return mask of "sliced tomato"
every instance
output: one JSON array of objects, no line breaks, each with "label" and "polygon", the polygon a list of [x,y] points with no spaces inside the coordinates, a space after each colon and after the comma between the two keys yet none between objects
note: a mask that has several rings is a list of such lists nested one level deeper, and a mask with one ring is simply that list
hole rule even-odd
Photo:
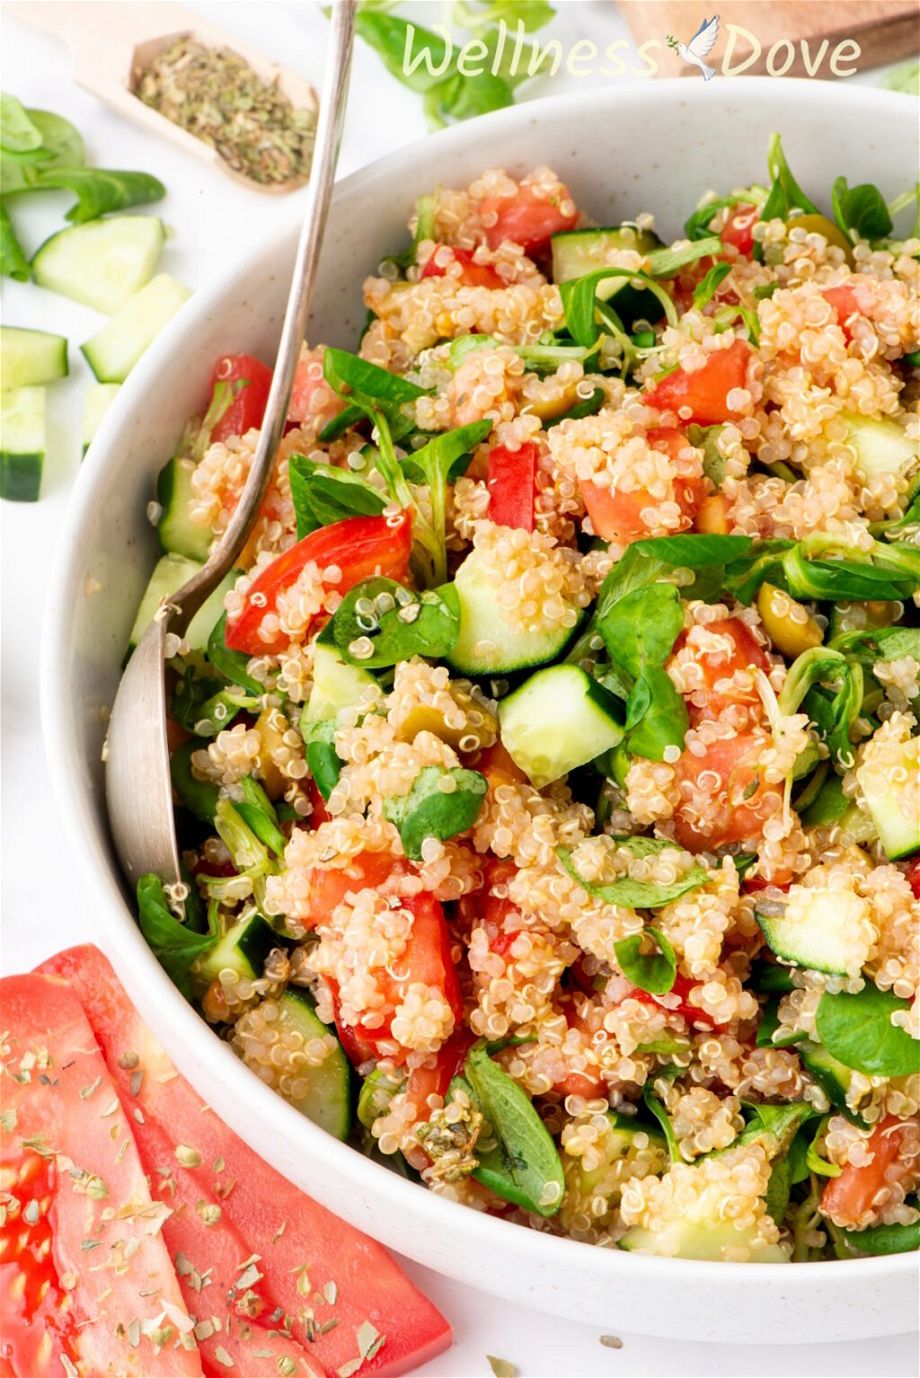
[{"label": "sliced tomato", "polygon": [[[753,841],[760,837],[764,821],[776,812],[782,797],[781,786],[763,783],[759,764],[766,746],[763,734],[738,732],[733,737],[716,741],[709,745],[701,757],[685,750],[675,767],[678,786],[686,786],[674,815],[676,840],[689,851],[697,852],[735,842]],[[699,818],[690,808],[689,796],[698,792],[703,781],[708,795],[705,809]]]},{"label": "sliced tomato", "polygon": [[[888,1115],[877,1126],[868,1140],[868,1147],[872,1155],[871,1161],[862,1166],[845,1165],[837,1177],[830,1179],[824,1189],[821,1200],[821,1212],[842,1227],[858,1227],[865,1223],[865,1214],[871,1210],[875,1196],[887,1183],[889,1170],[899,1162],[902,1141],[899,1127],[902,1123],[896,1116]],[[911,1166],[904,1162],[904,1177],[910,1172]]]},{"label": "sliced tomato", "polygon": [[415,1068],[410,1071],[406,1084],[405,1093],[407,1102],[415,1107],[418,1120],[428,1120],[431,1111],[428,1098],[435,1094],[443,1100],[454,1077],[461,1073],[470,1047],[474,1041],[473,1036],[464,1026],[459,1026],[441,1047],[433,1060],[433,1065]]},{"label": "sliced tomato", "polygon": [[734,246],[742,256],[751,257],[754,245],[753,229],[759,218],[758,208],[749,204],[740,204],[733,209],[720,233],[722,244]]},{"label": "sliced tomato", "polygon": [[494,222],[486,227],[485,234],[489,246],[494,249],[506,241],[517,243],[531,256],[545,251],[553,234],[574,228],[579,218],[578,212],[564,213],[559,203],[570,198],[565,189],[553,200],[541,197],[530,187],[522,186],[511,196],[485,198],[480,204],[480,213],[483,219],[495,217]]},{"label": "sliced tomato", "polygon": [[920,899],[920,857],[908,864],[906,872],[906,878],[915,897]]},{"label": "sliced tomato", "polygon": [[483,287],[494,289],[504,288],[507,284],[490,264],[482,264],[475,261],[474,251],[458,247],[440,245],[429,257],[421,273],[421,278],[442,277],[447,275],[453,264],[459,265],[460,271],[458,275],[451,271],[450,275],[462,285]]},{"label": "sliced tomato", "polygon": [[[732,643],[730,651],[702,652],[695,647],[694,660],[701,670],[707,697],[705,707],[687,702],[692,722],[717,715],[730,704],[758,705],[761,701],[755,687],[747,690],[741,688],[732,681],[736,672],[759,669],[765,672],[770,669],[770,661],[766,651],[747,624],[739,617],[727,617],[706,624],[706,630]],[[687,632],[680,632],[674,647],[675,656],[687,643]]]},{"label": "sliced tomato", "polygon": [[689,998],[691,991],[701,983],[696,980],[677,974],[670,995],[676,995],[680,1001],[677,1006],[665,1005],[655,996],[637,987],[632,989],[624,998],[634,998],[646,1004],[656,1004],[672,1013],[680,1015],[691,1025],[699,1024],[713,1030],[721,1030],[724,1026],[716,1024],[709,1014]]},{"label": "sliced tomato", "polygon": [[433,894],[423,893],[401,899],[402,906],[413,914],[413,921],[406,948],[398,959],[399,975],[394,975],[388,970],[374,969],[373,978],[385,1001],[382,1024],[371,1028],[359,1021],[356,1025],[348,1025],[341,1016],[337,988],[330,982],[337,1012],[336,1023],[345,1051],[357,1065],[385,1053],[395,1062],[405,1061],[399,1051],[395,1056],[387,1046],[393,1043],[391,1024],[397,1007],[403,1002],[410,984],[422,983],[441,992],[450,1006],[457,1027],[462,1019],[462,1002],[457,971],[451,955],[451,941],[442,905]]},{"label": "sliced tomato", "polygon": [[213,398],[215,389],[220,385],[229,389],[230,403],[210,432],[210,442],[224,441],[231,436],[242,436],[252,429],[261,427],[273,375],[273,370],[252,355],[240,354],[224,356],[217,360],[212,373],[211,385]]},{"label": "sliced tomato", "polygon": [[[0,981],[7,1056],[3,1100],[12,1128],[3,1130],[2,1175],[12,1183],[0,1265],[5,1355],[16,1378],[64,1372],[63,1356],[89,1374],[148,1372],[165,1376],[202,1374],[201,1358],[194,1342],[188,1350],[177,1344],[180,1324],[192,1329],[164,1239],[152,1225],[152,1200],[127,1116],[77,996],[62,983],[40,975],[24,975]],[[172,1339],[157,1350],[143,1325],[162,1316],[165,1304],[172,1311]],[[138,1321],[137,1348],[130,1343],[133,1321]],[[116,1214],[130,1204],[130,1214]]]},{"label": "sliced tomato", "polygon": [[[582,1070],[570,1070],[559,1080],[554,1083],[553,1089],[564,1097],[575,1095],[591,1100],[606,1095],[607,1085],[595,1067]],[[568,1027],[576,1029],[582,1034],[585,1048],[590,1048],[594,1030],[589,1018],[591,1007],[590,1001],[567,993],[560,1002]]]},{"label": "sliced tomato", "polygon": [[706,426],[726,422],[737,416],[728,406],[727,399],[732,390],[745,387],[747,367],[751,352],[750,346],[743,340],[737,339],[727,348],[714,351],[701,369],[689,372],[679,368],[661,378],[644,397],[647,404],[660,410],[678,412],[683,408],[690,408],[690,415],[680,419]]},{"label": "sliced tomato", "polygon": [[[580,480],[579,484],[594,531],[603,539],[624,546],[649,535],[649,528],[642,518],[643,510],[657,507],[657,500],[644,489],[629,491],[599,486],[587,480]],[[674,497],[688,521],[692,522],[704,494],[704,484],[701,476],[679,476],[674,478]],[[681,452],[689,443],[683,432],[677,428],[661,427],[650,430],[647,435],[649,445],[676,460]]]},{"label": "sliced tomato", "polygon": [[[134,1128],[144,1164],[171,1205],[172,1183],[182,1202],[195,1202],[167,1219],[162,1230],[171,1251],[170,1230],[178,1216],[196,1232],[196,1247],[182,1250],[203,1275],[212,1264],[218,1277],[239,1277],[241,1265],[255,1255],[262,1278],[252,1288],[291,1318],[293,1341],[304,1341],[305,1308],[312,1307],[318,1328],[295,1372],[315,1373],[318,1360],[330,1374],[357,1358],[356,1330],[367,1320],[386,1338],[378,1351],[361,1365],[361,1375],[395,1375],[418,1369],[450,1344],[450,1326],[379,1245],[329,1213],[268,1166],[208,1108],[186,1080],[180,1076],[135,1011],[105,958],[93,947],[79,947],[57,955],[43,968],[63,978],[82,1000],[123,1103],[142,1113]],[[276,1373],[277,1314],[262,1311],[246,1362],[238,1361],[231,1374]],[[199,1313],[226,1312],[223,1290],[211,1285],[198,1296]],[[190,1146],[200,1161],[189,1167],[175,1159],[175,1144]],[[237,1287],[228,1304],[236,1308],[235,1343],[244,1333],[238,1312],[245,1303]],[[247,1366],[259,1349],[271,1353],[264,1370]],[[220,1208],[207,1225],[196,1206],[198,1202]],[[321,1299],[327,1284],[335,1284],[334,1303]],[[215,1339],[229,1349],[223,1330]],[[212,1372],[229,1371],[218,1362]]]},{"label": "sliced tomato", "polygon": [[858,300],[855,288],[847,283],[837,286],[824,289],[822,294],[835,311],[838,322],[848,342],[852,339],[852,332],[848,323],[853,317],[864,314]]},{"label": "sliced tomato", "polygon": [[298,920],[308,929],[328,920],[334,909],[343,901],[347,894],[370,888],[376,889],[393,874],[404,871],[404,865],[389,853],[368,851],[357,854],[345,867],[326,868],[314,867],[309,871],[309,896]]},{"label": "sliced tomato", "polygon": [[407,576],[412,537],[412,515],[407,511],[395,519],[378,516],[350,517],[312,532],[280,555],[254,579],[246,595],[243,610],[226,627],[225,638],[228,648],[252,655],[277,653],[288,644],[289,638],[279,630],[265,637],[259,633],[264,615],[276,611],[279,594],[294,583],[306,565],[312,562],[322,571],[335,566],[342,576],[329,586],[343,595],[358,584],[378,574],[403,583]]},{"label": "sliced tomato", "polygon": [[317,349],[303,352],[296,369],[288,411],[288,422],[299,425],[310,424],[318,432],[345,409],[347,404],[329,385],[323,374],[323,349]]},{"label": "sliced tomato", "polygon": [[535,522],[536,471],[539,451],[535,442],[525,442],[516,451],[504,446],[496,446],[489,452],[487,483],[489,494],[488,516],[495,524],[533,531]]}]

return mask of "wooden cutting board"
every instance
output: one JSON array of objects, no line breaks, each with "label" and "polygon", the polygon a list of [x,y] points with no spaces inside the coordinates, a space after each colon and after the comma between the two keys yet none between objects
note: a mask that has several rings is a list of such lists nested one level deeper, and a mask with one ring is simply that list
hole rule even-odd
[{"label": "wooden cutting board", "polygon": [[706,62],[721,74],[726,54],[733,69],[743,66],[746,73],[794,76],[813,76],[832,80],[838,77],[830,62],[837,48],[851,40],[835,64],[838,68],[862,70],[917,56],[920,51],[920,6],[913,0],[707,0],[620,0],[619,7],[628,22],[637,46],[648,40],[659,40],[663,47],[652,54],[658,65],[658,76],[699,75],[699,71],[664,45],[668,34],[688,44],[703,20],[719,14],[719,36]]}]

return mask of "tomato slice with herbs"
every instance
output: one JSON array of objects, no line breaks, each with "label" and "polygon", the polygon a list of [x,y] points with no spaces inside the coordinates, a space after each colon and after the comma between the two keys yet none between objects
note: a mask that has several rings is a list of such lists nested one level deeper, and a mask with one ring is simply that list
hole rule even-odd
[{"label": "tomato slice with herbs", "polygon": [[707,426],[733,420],[738,414],[728,406],[728,398],[734,389],[744,389],[751,348],[744,340],[736,339],[730,346],[713,352],[701,369],[690,372],[679,368],[659,379],[643,399],[647,404],[660,410],[681,413],[683,409],[689,409],[689,415],[681,415],[681,420]]},{"label": "tomato slice with herbs", "polygon": [[68,1371],[63,1356],[89,1374],[146,1372],[166,1378],[201,1375],[202,1367],[190,1320],[161,1231],[166,1211],[152,1200],[129,1120],[77,996],[60,981],[35,974],[5,978],[0,984],[5,1032],[4,1125],[0,1157],[4,1176],[11,1184],[0,1267],[4,1302],[4,1357],[16,1378]]},{"label": "tomato slice with herbs", "polygon": [[487,197],[480,204],[480,215],[484,221],[491,221],[485,228],[486,241],[493,250],[507,240],[520,244],[528,255],[540,254],[548,248],[551,235],[574,228],[579,218],[578,210],[563,211],[560,203],[572,200],[567,190],[563,188],[556,198],[550,199],[538,195],[532,187],[522,186],[513,195],[504,197]]},{"label": "tomato slice with herbs", "polygon": [[[490,264],[476,263],[473,250],[452,246],[440,245],[435,249],[426,262],[420,276],[422,279],[447,276],[450,271],[450,276],[465,286],[482,286],[493,290],[505,287],[506,283]],[[460,271],[458,275],[451,270],[454,264],[459,265]]]},{"label": "tomato slice with herbs", "polygon": [[[416,1370],[449,1346],[451,1330],[442,1316],[410,1282],[382,1247],[327,1211],[268,1166],[219,1119],[175,1068],[139,1017],[102,953],[87,945],[56,955],[43,969],[62,977],[82,1001],[123,1104],[141,1112],[132,1125],[143,1163],[174,1212],[164,1223],[162,1233],[171,1254],[178,1250],[194,1265],[187,1284],[197,1291],[197,1311],[221,1320],[222,1329],[199,1345],[217,1357],[206,1365],[210,1374],[275,1375],[282,1370],[278,1357],[296,1357],[296,1374],[318,1374],[317,1362],[331,1375],[359,1358],[355,1332],[367,1322],[383,1340],[360,1366],[361,1375],[395,1375]],[[215,1278],[234,1280],[227,1292],[216,1283],[201,1291],[201,1280],[213,1266]],[[275,1306],[291,1318],[291,1334],[282,1345]],[[222,1343],[233,1366],[216,1352]],[[167,1371],[150,1364],[146,1371],[158,1375]],[[261,1300],[270,1305],[251,1317]]]},{"label": "tomato slice with herbs", "polygon": [[[872,1156],[870,1161],[864,1165],[845,1165],[837,1177],[830,1179],[824,1189],[821,1200],[821,1212],[839,1226],[846,1228],[859,1228],[866,1224],[876,1195],[888,1183],[890,1170],[899,1162],[902,1145],[900,1129],[902,1123],[895,1115],[888,1115],[877,1126],[868,1140],[868,1148]],[[905,1162],[903,1175],[907,1176],[912,1171],[912,1165]]]},{"label": "tomato slice with herbs", "polygon": [[753,229],[759,218],[758,208],[749,204],[739,204],[730,213],[720,235],[723,244],[734,246],[742,256],[750,257],[753,251],[754,243]]},{"label": "tomato slice with herbs", "polygon": [[242,611],[226,625],[225,640],[228,648],[251,655],[272,654],[284,649],[290,639],[274,621],[264,628],[262,620],[276,612],[279,595],[293,584],[308,564],[314,563],[321,572],[337,570],[337,577],[329,577],[328,587],[343,595],[360,583],[378,574],[402,583],[406,580],[412,541],[412,518],[407,510],[395,517],[375,516],[355,516],[317,529],[285,551],[257,575],[247,591]]},{"label": "tomato slice with herbs", "polygon": [[210,439],[211,443],[246,434],[251,429],[261,428],[273,375],[273,370],[256,358],[246,354],[224,356],[217,360],[211,375],[212,405],[226,398],[227,406],[211,430]]},{"label": "tomato slice with herbs", "polygon": [[489,497],[488,515],[490,520],[499,525],[533,531],[535,523],[535,502],[538,447],[534,442],[525,442],[516,451],[504,446],[496,446],[489,452],[487,482]]}]

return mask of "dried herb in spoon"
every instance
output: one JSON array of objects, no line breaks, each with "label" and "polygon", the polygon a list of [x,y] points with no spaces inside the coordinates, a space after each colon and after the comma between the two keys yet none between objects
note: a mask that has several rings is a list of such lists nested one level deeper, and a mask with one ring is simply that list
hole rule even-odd
[{"label": "dried herb in spoon", "polygon": [[280,88],[277,79],[267,82],[238,54],[226,47],[210,48],[188,35],[177,38],[147,65],[134,69],[134,93],[146,104],[217,151],[229,167],[256,182],[270,184],[307,180],[311,161],[315,134],[315,115],[311,109],[296,108]]}]

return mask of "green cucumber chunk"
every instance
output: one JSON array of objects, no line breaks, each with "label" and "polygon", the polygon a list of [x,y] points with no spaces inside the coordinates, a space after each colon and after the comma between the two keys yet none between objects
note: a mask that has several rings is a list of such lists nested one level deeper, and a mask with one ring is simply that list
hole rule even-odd
[{"label": "green cucumber chunk", "polygon": [[[341,1141],[348,1137],[352,1120],[351,1067],[341,1046],[337,1045],[318,1067],[303,1069],[299,1074],[307,1084],[307,1091],[299,1100],[291,1102],[301,1113]],[[281,997],[279,1003],[283,1023],[300,1032],[306,1041],[330,1035],[331,1029],[317,1017],[311,1000],[306,993],[289,988]]]},{"label": "green cucumber chunk", "polygon": [[816,888],[808,893],[807,912],[791,921],[783,914],[769,916],[756,911],[756,917],[769,947],[775,956],[804,968],[830,974],[847,975],[851,962],[848,938],[847,916],[833,890]]},{"label": "green cucumber chunk", "polygon": [[897,778],[892,774],[880,782],[877,770],[864,765],[857,768],[856,776],[866,800],[866,807],[874,823],[888,860],[897,860],[920,849],[920,793],[917,788],[920,777],[920,737],[914,736],[903,742],[890,766],[898,766]]},{"label": "green cucumber chunk", "polygon": [[62,336],[42,331],[9,326],[0,326],[0,386],[4,391],[50,383],[68,375],[67,339]]},{"label": "green cucumber chunk", "polygon": [[[201,567],[200,563],[175,554],[166,554],[157,562],[139,606],[129,640],[129,649],[133,649],[152,620],[163,600],[178,591]],[[211,632],[223,610],[225,594],[234,586],[239,573],[231,571],[205,602],[192,620],[184,636],[192,650],[204,650]]]},{"label": "green cucumber chunk", "polygon": [[254,980],[263,974],[264,965],[270,951],[279,945],[278,937],[260,914],[252,914],[241,919],[229,929],[217,943],[195,964],[194,975],[207,985],[218,978],[223,970],[232,969],[242,979]]},{"label": "green cucumber chunk", "polygon": [[335,717],[340,710],[352,706],[365,698],[378,682],[368,671],[346,663],[333,645],[317,642],[314,649],[313,680],[310,696],[302,716],[302,731],[305,736],[308,725]]},{"label": "green cucumber chunk", "polygon": [[207,559],[214,534],[207,527],[194,523],[189,517],[189,507],[192,497],[191,478],[196,466],[190,458],[175,456],[161,469],[157,482],[157,500],[162,510],[157,525],[157,533],[163,550],[203,563]]},{"label": "green cucumber chunk", "polygon": [[131,296],[149,282],[155,271],[165,239],[165,228],[160,218],[123,214],[76,225],[54,234],[39,247],[32,260],[33,278],[41,286],[107,314],[117,312]]},{"label": "green cucumber chunk", "polygon": [[46,445],[45,418],[45,388],[34,386],[0,392],[0,497],[11,501],[35,502],[39,495]]},{"label": "green cucumber chunk", "polygon": [[557,665],[538,671],[499,704],[499,713],[502,742],[514,760],[537,788],[542,788],[619,744],[625,734],[618,701],[579,666]]},{"label": "green cucumber chunk", "polygon": [[[551,240],[553,281],[558,284],[569,281],[614,264],[616,251],[633,250],[644,256],[662,245],[656,234],[625,222],[621,226],[566,231],[553,235]],[[600,296],[606,300],[629,281],[625,277],[601,284]]]},{"label": "green cucumber chunk", "polygon": [[557,658],[571,639],[583,612],[572,605],[575,621],[571,627],[548,633],[515,630],[502,615],[497,604],[497,588],[482,555],[474,549],[457,570],[454,585],[460,605],[460,630],[455,645],[444,658],[452,668],[462,674],[474,676],[496,675],[546,664]]},{"label": "green cucumber chunk", "polygon": [[120,384],[94,383],[89,385],[84,396],[83,418],[81,435],[82,453],[84,457],[98,430],[106,413],[114,401],[120,389]]},{"label": "green cucumber chunk", "polygon": [[867,483],[888,476],[901,478],[918,465],[918,443],[908,436],[903,426],[890,417],[865,417],[845,412],[842,417],[847,427],[846,440],[855,452],[857,469]]},{"label": "green cucumber chunk", "polygon": [[104,327],[80,348],[99,382],[121,383],[156,337],[189,297],[190,290],[167,274],[160,274],[125,301]]}]

